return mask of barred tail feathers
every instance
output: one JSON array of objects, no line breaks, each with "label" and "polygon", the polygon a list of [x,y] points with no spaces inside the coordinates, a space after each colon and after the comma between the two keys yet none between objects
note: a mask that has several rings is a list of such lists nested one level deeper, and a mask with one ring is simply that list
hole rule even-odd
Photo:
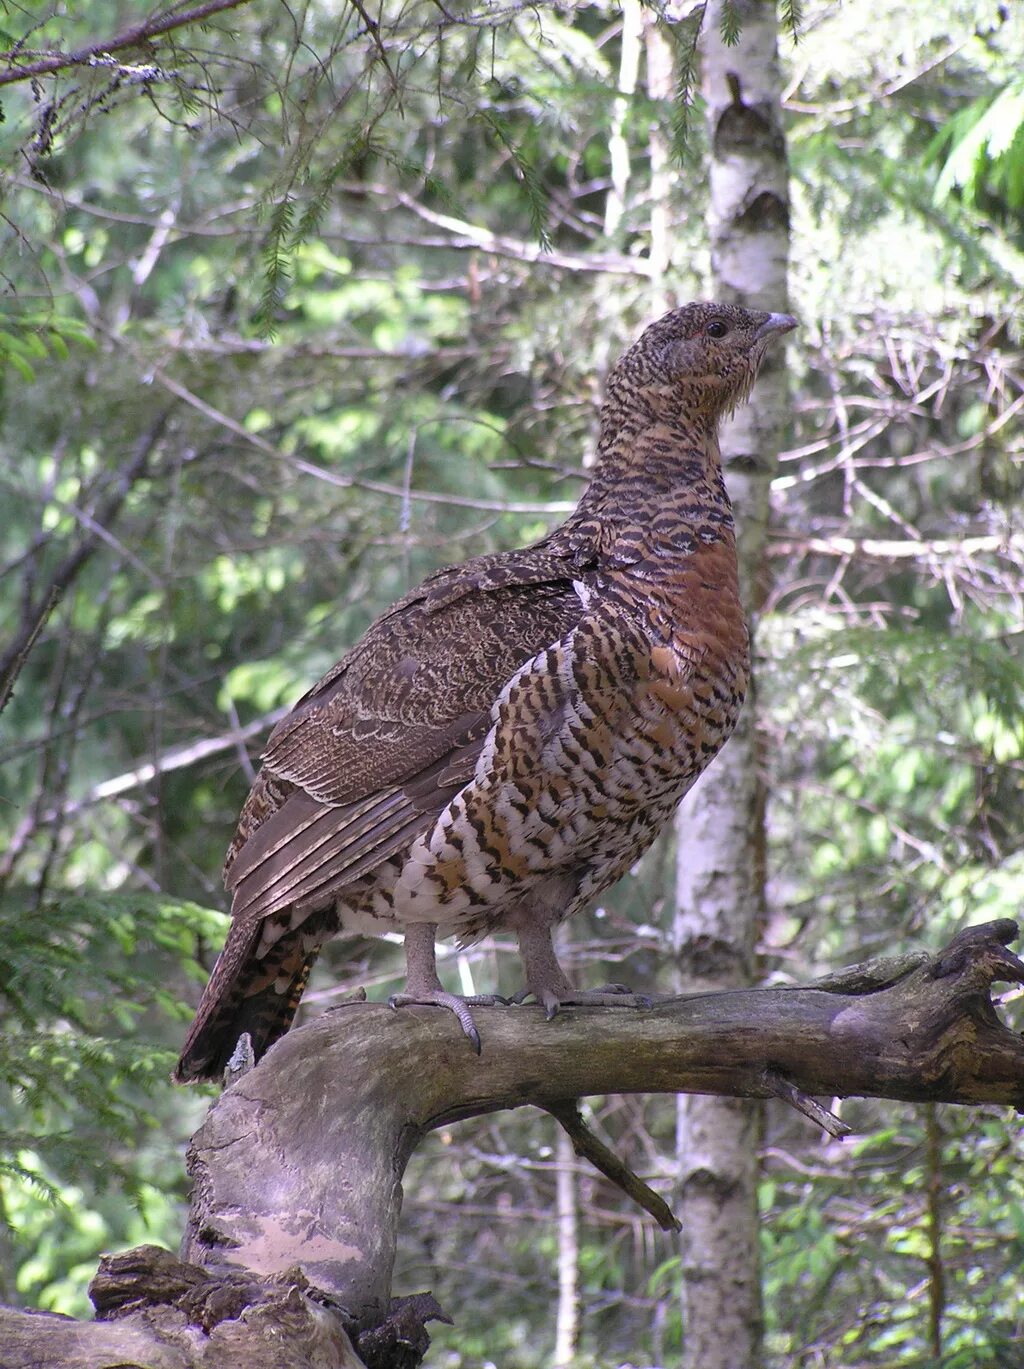
[{"label": "barred tail feathers", "polygon": [[260,957],[255,952],[261,929],[260,920],[246,927],[234,923],[207,985],[172,1076],[175,1082],[219,1081],[243,1033],[249,1033],[256,1060],[290,1028],[320,948],[318,944],[310,949],[308,929],[300,927],[283,935]]}]

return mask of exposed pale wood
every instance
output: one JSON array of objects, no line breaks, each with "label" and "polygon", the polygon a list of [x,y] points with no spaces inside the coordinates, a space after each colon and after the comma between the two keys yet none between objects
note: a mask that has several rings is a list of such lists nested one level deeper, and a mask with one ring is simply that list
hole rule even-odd
[{"label": "exposed pale wood", "polygon": [[842,1139],[852,1133],[852,1128],[812,1098],[793,1086],[789,1081],[784,1079],[771,1069],[765,1071],[764,1079],[771,1093],[819,1126],[835,1139]]},{"label": "exposed pale wood", "polygon": [[104,1259],[90,1289],[97,1306],[98,1321],[82,1322],[49,1313],[0,1308],[0,1362],[4,1369],[364,1369],[339,1318],[308,1294],[308,1286],[296,1269],[265,1283],[237,1273],[221,1279],[183,1263],[159,1247],[147,1246]]}]

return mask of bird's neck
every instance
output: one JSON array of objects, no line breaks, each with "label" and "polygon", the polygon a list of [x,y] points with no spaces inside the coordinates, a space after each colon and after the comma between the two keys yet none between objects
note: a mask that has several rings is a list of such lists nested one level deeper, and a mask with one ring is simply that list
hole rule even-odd
[{"label": "bird's neck", "polygon": [[643,562],[669,567],[700,556],[702,549],[723,545],[734,550],[735,538],[732,509],[723,479],[717,433],[717,415],[680,407],[677,392],[671,405],[652,402],[649,393],[643,402],[626,408],[606,402],[594,474],[570,523],[579,534],[593,535],[603,559],[624,565]]}]

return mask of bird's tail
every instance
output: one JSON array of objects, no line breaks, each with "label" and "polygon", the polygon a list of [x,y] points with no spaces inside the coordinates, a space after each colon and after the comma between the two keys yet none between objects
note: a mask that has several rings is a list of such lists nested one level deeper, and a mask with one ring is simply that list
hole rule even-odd
[{"label": "bird's tail", "polygon": [[319,944],[311,945],[307,928],[300,927],[283,934],[260,958],[253,954],[261,926],[244,927],[235,922],[211,974],[172,1077],[176,1082],[219,1081],[243,1033],[249,1033],[256,1060],[289,1029],[319,950]]}]

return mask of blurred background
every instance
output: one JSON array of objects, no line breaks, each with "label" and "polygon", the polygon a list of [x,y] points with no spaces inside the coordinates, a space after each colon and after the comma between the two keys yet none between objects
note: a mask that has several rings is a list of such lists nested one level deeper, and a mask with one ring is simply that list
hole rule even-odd
[{"label": "blurred background", "polygon": [[[653,315],[715,289],[713,174],[727,157],[700,74],[710,41],[742,54],[751,10],[779,30],[772,157],[788,171],[789,306],[802,322],[788,344],[788,395],[748,597],[757,612],[757,697],[746,764],[756,770],[754,973],[798,983],[861,958],[940,946],[962,925],[1017,913],[1024,888],[1024,423],[1024,9],[983,0],[865,0],[698,5],[461,3],[237,3],[115,51],[115,36],[185,8],[82,0],[0,7],[0,685],[0,1301],[83,1315],[98,1253],[147,1240],[177,1247],[187,1195],[182,1153],[213,1092],[171,1088],[168,1073],[225,928],[219,867],[270,725],[392,600],[438,565],[534,540],[571,507],[584,487],[606,369]],[[848,1101],[836,1106],[857,1135],[838,1144],[778,1104],[756,1110],[758,1247],[743,1254],[763,1290],[763,1363],[772,1367],[1020,1365],[1024,1351],[1024,1158],[1018,1120],[1005,1111]],[[409,1166],[395,1293],[431,1288],[457,1325],[437,1328],[429,1363],[442,1367],[657,1366],[680,1362],[686,1252],[569,1151],[549,1117],[517,1111],[432,1135]],[[640,987],[679,988],[680,851],[669,833],[595,911],[566,929],[565,955]],[[589,1099],[594,1129],[672,1201],[686,1157],[676,1099],[650,1096]],[[380,999],[395,989],[403,960],[397,943],[331,943],[302,1006],[306,1019],[361,985]],[[501,939],[441,959],[449,987],[515,988],[517,958]]]}]

